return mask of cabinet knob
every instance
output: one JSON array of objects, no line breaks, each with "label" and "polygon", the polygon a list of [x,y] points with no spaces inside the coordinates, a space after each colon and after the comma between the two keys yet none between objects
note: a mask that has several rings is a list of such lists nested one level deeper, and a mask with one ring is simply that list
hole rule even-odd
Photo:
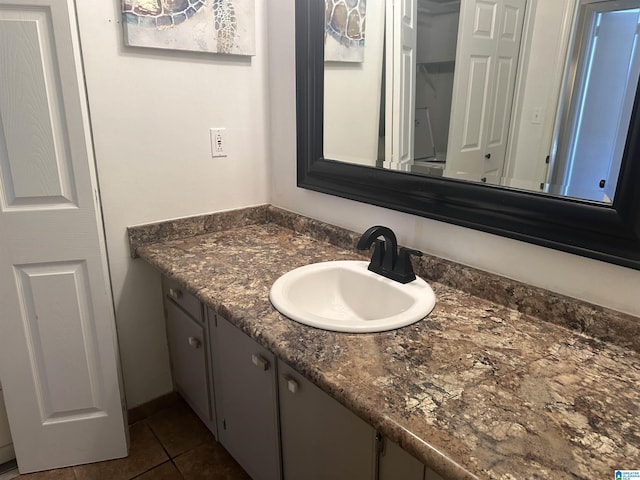
[{"label": "cabinet knob", "polygon": [[177,300],[181,298],[182,296],[182,292],[180,289],[174,288],[169,288],[168,294],[171,299]]},{"label": "cabinet knob", "polygon": [[269,366],[269,362],[265,358],[260,355],[256,354],[252,354],[251,360],[254,365],[261,370],[265,371],[268,370]]},{"label": "cabinet knob", "polygon": [[299,389],[299,383],[295,380],[292,378],[285,376],[283,377],[286,382],[287,388],[291,393],[296,394]]},{"label": "cabinet knob", "polygon": [[197,349],[201,347],[201,342],[202,341],[195,337],[188,337],[188,343],[192,348]]}]

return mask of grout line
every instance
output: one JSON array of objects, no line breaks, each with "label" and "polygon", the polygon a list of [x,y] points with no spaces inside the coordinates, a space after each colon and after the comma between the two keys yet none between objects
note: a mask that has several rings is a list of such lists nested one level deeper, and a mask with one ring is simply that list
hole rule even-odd
[{"label": "grout line", "polygon": [[179,473],[180,477],[180,478],[184,479],[185,478],[182,472],[179,468],[177,464],[176,465],[172,458],[171,461],[171,462],[178,473]]},{"label": "grout line", "polygon": [[147,429],[148,427],[154,437],[158,442],[170,461],[172,460],[172,456],[171,455],[168,451],[159,437],[149,423],[145,420],[146,425],[147,423]]},{"label": "grout line", "polygon": [[[163,465],[168,463],[172,463],[173,465],[173,463],[170,458],[169,460],[168,460],[157,465],[148,470],[145,471],[133,477],[131,477],[127,480],[133,480],[137,479],[150,472],[157,468],[161,467]],[[180,477],[184,479],[180,470],[178,470],[176,465],[174,463],[174,466],[178,472],[180,476]]]},{"label": "grout line", "polygon": [[[147,426],[160,445],[163,450],[166,454],[168,458],[168,463],[171,463],[180,476],[180,478],[185,479],[181,471],[175,463],[173,458],[165,447],[163,443],[155,432],[151,426],[146,420],[152,417],[150,416],[143,420],[147,425]],[[164,462],[159,465],[152,468],[157,468],[158,466],[163,465],[167,462]],[[184,452],[176,456],[176,458],[181,455],[188,452]],[[138,475],[138,477],[144,474],[145,473]],[[167,409],[168,410],[169,406]],[[132,480],[134,479],[129,479]]]}]

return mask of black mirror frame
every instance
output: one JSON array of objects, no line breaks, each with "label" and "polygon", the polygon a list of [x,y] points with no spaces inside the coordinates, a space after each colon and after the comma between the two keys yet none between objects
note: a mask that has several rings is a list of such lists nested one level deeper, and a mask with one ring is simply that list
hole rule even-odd
[{"label": "black mirror frame", "polygon": [[296,40],[297,106],[297,183],[299,187],[479,230],[640,270],[640,89],[636,97],[619,179],[613,205],[609,206],[590,202],[448,179],[435,178],[345,163],[323,158],[324,12],[324,0],[295,0]]}]

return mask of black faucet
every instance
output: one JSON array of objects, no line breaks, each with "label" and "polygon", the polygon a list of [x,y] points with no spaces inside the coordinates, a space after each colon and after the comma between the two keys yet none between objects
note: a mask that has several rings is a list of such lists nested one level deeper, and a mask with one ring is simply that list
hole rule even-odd
[{"label": "black faucet", "polygon": [[[423,256],[420,251],[415,250],[403,247],[398,252],[397,239],[393,231],[387,227],[381,226],[373,226],[365,231],[358,242],[357,247],[360,250],[367,250],[375,243],[374,249],[368,269],[385,277],[404,284],[413,281],[416,277],[410,259],[410,255]],[[384,240],[378,238],[383,236]]]}]

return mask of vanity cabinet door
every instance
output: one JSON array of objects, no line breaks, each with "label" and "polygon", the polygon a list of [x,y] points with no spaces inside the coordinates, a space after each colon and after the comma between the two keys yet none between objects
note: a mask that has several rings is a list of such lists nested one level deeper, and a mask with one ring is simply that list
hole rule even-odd
[{"label": "vanity cabinet door", "polygon": [[213,412],[211,408],[207,362],[208,354],[204,326],[195,320],[171,300],[165,300],[167,333],[174,384],[177,390],[207,426],[211,427],[213,420]]},{"label": "vanity cabinet door", "polygon": [[276,480],[281,479],[275,356],[226,320],[210,310],[208,313],[214,346],[215,391],[219,438],[222,444],[254,480]]},{"label": "vanity cabinet door", "polygon": [[438,476],[425,476],[425,466],[395,443],[387,439],[384,439],[384,445],[382,450],[379,455],[378,465],[379,469],[378,480],[395,480],[399,479],[408,480],[441,480]]},{"label": "vanity cabinet door", "polygon": [[280,412],[284,480],[370,480],[374,478],[375,454],[375,432],[373,428],[324,392],[296,372],[283,362],[278,360]]}]

